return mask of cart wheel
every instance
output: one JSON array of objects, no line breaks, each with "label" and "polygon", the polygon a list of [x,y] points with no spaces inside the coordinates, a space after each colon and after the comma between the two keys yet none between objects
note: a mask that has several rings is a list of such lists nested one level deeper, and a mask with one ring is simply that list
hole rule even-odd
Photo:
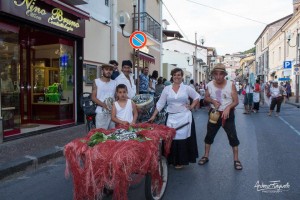
[{"label": "cart wheel", "polygon": [[163,181],[161,190],[159,194],[156,194],[156,193],[151,186],[151,175],[149,174],[146,175],[145,186],[145,192],[146,200],[161,200],[163,197],[164,193],[165,193],[168,181],[168,168],[167,159],[163,156],[162,155],[159,165],[160,165],[159,172],[162,178],[162,182]]}]

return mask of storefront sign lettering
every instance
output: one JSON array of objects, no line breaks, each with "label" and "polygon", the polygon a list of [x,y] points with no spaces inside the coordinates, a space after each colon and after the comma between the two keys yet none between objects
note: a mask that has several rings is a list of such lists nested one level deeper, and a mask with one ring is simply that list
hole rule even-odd
[{"label": "storefront sign lettering", "polygon": [[62,9],[54,8],[52,11],[52,15],[48,20],[49,23],[60,27],[66,29],[68,31],[73,31],[75,27],[76,28],[79,28],[79,23],[74,21],[67,18],[64,18]]},{"label": "storefront sign lettering", "polygon": [[[51,15],[48,19],[48,23],[49,23],[55,26],[60,27],[66,30],[67,31],[74,31],[74,28],[79,28],[80,26],[81,25],[77,22],[70,19],[64,17],[63,12],[61,9],[57,8],[53,8],[50,15]],[[14,4],[19,7],[24,6],[26,6],[26,15],[30,17],[34,18],[38,20],[42,20],[42,16],[46,15],[47,14],[46,10],[36,5],[36,0],[24,0],[20,2],[20,0],[13,0]]]},{"label": "storefront sign lettering", "polygon": [[18,3],[18,1],[16,0],[14,0],[14,4],[17,6],[21,6],[26,5],[27,11],[26,10],[26,15],[36,19],[40,20],[42,19],[41,15],[45,15],[48,13],[44,10],[46,9],[43,9],[35,5],[36,1],[37,0],[23,0],[23,2]]}]

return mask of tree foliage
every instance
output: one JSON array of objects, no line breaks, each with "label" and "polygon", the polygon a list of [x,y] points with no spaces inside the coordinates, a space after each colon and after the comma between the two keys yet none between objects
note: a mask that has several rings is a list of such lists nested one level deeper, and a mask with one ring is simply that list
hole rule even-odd
[{"label": "tree foliage", "polygon": [[247,50],[243,52],[243,54],[254,53],[255,53],[256,49],[256,47],[254,47],[252,48]]}]

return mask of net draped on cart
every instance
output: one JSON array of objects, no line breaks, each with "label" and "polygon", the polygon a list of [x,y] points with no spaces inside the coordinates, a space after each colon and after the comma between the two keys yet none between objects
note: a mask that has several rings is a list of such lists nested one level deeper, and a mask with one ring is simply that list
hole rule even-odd
[{"label": "net draped on cart", "polygon": [[[136,134],[152,139],[141,142],[134,140],[122,141],[108,140],[102,143],[97,144],[92,147],[88,146],[87,143],[91,136],[98,132],[103,133],[107,135],[114,132],[116,129],[107,130],[103,129],[94,129],[90,131],[86,137],[73,140],[65,146],[64,152],[66,159],[66,169],[65,174],[67,178],[71,172],[73,178],[74,192],[74,199],[79,200],[84,199],[88,200],[93,199],[102,199],[103,191],[104,188],[113,188],[113,199],[123,200],[127,200],[127,192],[131,179],[131,174],[138,174],[145,175],[149,173],[152,179],[152,187],[157,189],[159,191],[162,184],[162,178],[159,174],[159,147],[160,140],[164,140],[164,150],[163,154],[166,156],[169,154],[172,141],[176,133],[175,129],[162,125],[142,123],[134,125],[134,128],[151,128],[151,130],[142,130],[136,133]],[[129,129],[125,126],[120,126],[119,128]]]}]

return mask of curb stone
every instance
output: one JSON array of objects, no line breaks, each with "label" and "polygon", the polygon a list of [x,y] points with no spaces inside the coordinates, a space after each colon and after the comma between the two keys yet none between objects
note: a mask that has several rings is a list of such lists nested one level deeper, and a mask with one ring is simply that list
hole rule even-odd
[{"label": "curb stone", "polygon": [[63,156],[63,148],[55,148],[42,152],[35,156],[24,156],[24,157],[9,163],[8,164],[0,165],[0,180],[1,180],[15,173],[19,172],[24,171],[32,166],[35,170],[39,164],[42,164],[52,159],[54,159]]}]

